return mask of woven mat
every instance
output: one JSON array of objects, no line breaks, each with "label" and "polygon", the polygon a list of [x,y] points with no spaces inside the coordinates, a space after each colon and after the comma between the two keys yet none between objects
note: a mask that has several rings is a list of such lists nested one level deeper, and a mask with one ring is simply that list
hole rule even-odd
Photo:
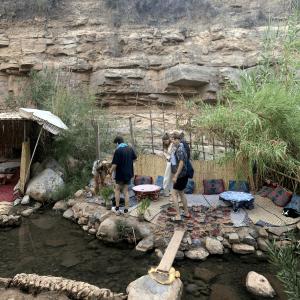
[{"label": "woven mat", "polygon": [[[161,197],[160,196],[159,201],[152,201],[148,209],[145,213],[145,219],[150,222],[156,216],[160,213],[161,209],[161,207],[168,204],[169,202],[169,198],[167,197]],[[130,216],[137,217],[138,217],[137,208],[137,206],[133,208],[130,213]]]},{"label": "woven mat", "polygon": [[274,226],[281,226],[290,225],[296,223],[300,220],[300,218],[291,218],[283,216],[282,213],[283,208],[275,205],[270,199],[256,195],[254,205],[254,209],[252,210],[246,211],[248,212],[248,216],[254,224],[260,223],[261,222],[271,224]]},{"label": "woven mat", "polygon": [[0,202],[0,215],[3,214],[8,214],[9,212],[9,211],[13,205],[14,204],[10,202],[6,202],[2,201],[4,202]]}]

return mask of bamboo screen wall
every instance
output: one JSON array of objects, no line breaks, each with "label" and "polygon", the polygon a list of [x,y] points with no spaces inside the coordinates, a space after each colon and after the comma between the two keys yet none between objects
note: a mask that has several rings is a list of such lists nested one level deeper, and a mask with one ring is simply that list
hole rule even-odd
[{"label": "bamboo screen wall", "polygon": [[[237,169],[233,163],[225,165],[220,165],[214,160],[207,161],[203,160],[193,160],[192,162],[195,172],[193,180],[195,181],[195,193],[203,193],[203,179],[223,179],[227,189],[228,185],[228,181],[233,179],[237,179]],[[135,174],[140,175],[145,175],[152,176],[154,180],[160,175],[163,177],[166,163],[164,159],[156,155],[140,155],[135,165]]]}]

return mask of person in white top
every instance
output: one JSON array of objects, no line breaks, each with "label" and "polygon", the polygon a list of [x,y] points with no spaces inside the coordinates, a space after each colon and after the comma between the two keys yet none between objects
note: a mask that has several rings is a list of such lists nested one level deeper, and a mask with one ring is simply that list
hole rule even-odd
[{"label": "person in white top", "polygon": [[166,160],[166,167],[164,175],[163,186],[164,192],[164,196],[169,196],[171,192],[173,184],[172,182],[171,163],[170,161],[171,155],[174,150],[174,146],[171,140],[171,138],[169,134],[167,133],[165,133],[162,138],[163,145],[164,151],[163,153]]}]

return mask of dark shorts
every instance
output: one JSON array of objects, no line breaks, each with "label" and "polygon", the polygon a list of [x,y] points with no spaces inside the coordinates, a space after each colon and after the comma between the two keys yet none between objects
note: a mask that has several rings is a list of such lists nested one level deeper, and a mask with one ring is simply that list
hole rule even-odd
[{"label": "dark shorts", "polygon": [[131,180],[125,181],[117,181],[116,179],[116,184],[121,185],[119,186],[128,185],[131,183]]},{"label": "dark shorts", "polygon": [[174,189],[179,191],[183,191],[186,187],[188,180],[188,176],[186,176],[178,178],[176,182],[174,183],[173,188]]}]

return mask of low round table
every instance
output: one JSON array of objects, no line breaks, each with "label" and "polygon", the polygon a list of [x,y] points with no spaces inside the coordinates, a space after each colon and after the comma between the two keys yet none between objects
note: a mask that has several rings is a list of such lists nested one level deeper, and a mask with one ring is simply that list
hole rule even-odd
[{"label": "low round table", "polygon": [[153,201],[158,201],[161,187],[153,184],[142,184],[144,185],[139,185],[135,186],[132,188],[136,195],[138,202],[144,200],[142,199],[148,198]]},{"label": "low round table", "polygon": [[254,207],[254,197],[252,194],[243,192],[227,191],[225,192],[224,192],[219,195],[219,199],[225,201],[230,202],[230,203],[233,207],[234,212],[236,212],[240,209],[238,208],[244,207],[248,209],[253,209]]}]

